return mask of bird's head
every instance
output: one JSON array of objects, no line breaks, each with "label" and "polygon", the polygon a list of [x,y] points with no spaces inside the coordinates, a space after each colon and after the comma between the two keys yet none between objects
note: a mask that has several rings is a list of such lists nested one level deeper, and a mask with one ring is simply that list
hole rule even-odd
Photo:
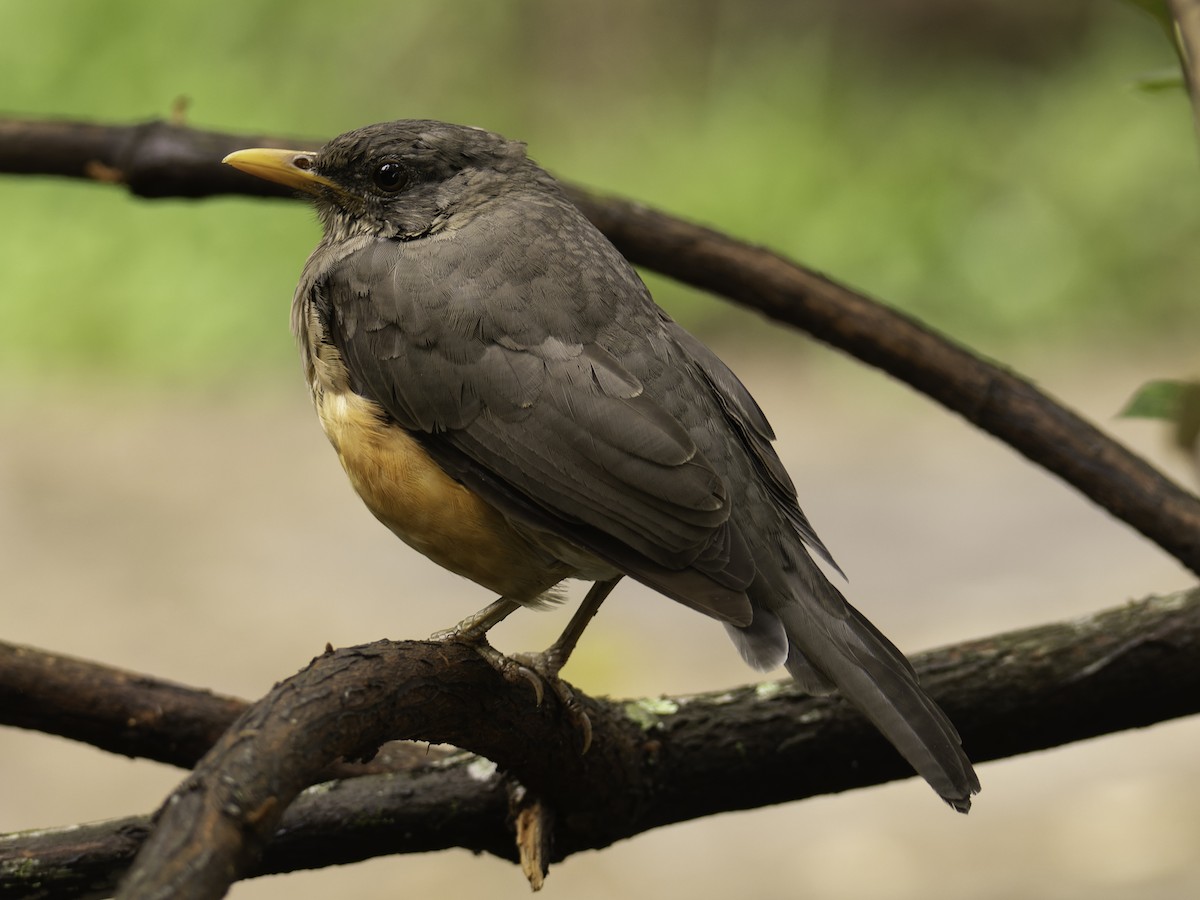
[{"label": "bird's head", "polygon": [[223,161],[248,173],[298,189],[311,196],[329,238],[337,240],[361,233],[390,238],[412,239],[455,226],[491,201],[525,182],[547,177],[526,158],[524,145],[480,129],[427,120],[405,120],[368,126],[336,137],[316,152],[250,148],[230,154]]}]

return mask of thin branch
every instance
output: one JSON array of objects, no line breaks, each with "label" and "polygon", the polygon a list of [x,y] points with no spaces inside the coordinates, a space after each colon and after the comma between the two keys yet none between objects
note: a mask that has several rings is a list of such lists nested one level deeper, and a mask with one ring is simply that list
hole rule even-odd
[{"label": "thin branch", "polygon": [[1200,500],[1146,462],[1024,379],[984,359],[899,312],[763,248],[747,245],[710,230],[619,199],[598,200],[573,190],[572,198],[631,261],[764,312],[769,317],[796,327],[901,380],[996,437],[1079,490],[1084,495],[1142,533],[1200,575]]},{"label": "thin branch", "polygon": [[[581,697],[593,722],[594,747],[580,757],[577,733],[552,704],[537,710],[527,683],[508,684],[471,651],[455,644],[381,643],[325,655],[250,709],[166,804],[136,885],[168,885],[180,897],[219,896],[228,880],[241,876],[354,861],[374,855],[462,846],[514,859],[503,790],[489,770],[459,759],[403,774],[357,778],[307,792],[284,814],[290,799],[338,753],[368,752],[373,743],[400,737],[450,741],[496,761],[554,812],[553,861],[670,823],[911,776],[904,762],[856,712],[838,698],[807,698],[789,682],[652,702],[607,702]],[[1132,603],[1082,619],[1013,632],[920,655],[914,660],[924,684],[958,725],[969,753],[978,761],[1000,758],[1200,712],[1200,588],[1189,592]],[[0,897],[26,896],[33,884],[58,885],[43,897],[77,897],[112,884],[147,825],[141,820],[0,838]],[[260,864],[254,855],[273,830],[275,834]],[[226,872],[202,883],[197,872]],[[201,860],[201,848],[219,848]]]},{"label": "thin branch", "polygon": [[227,194],[291,198],[287,189],[238,172],[220,162],[229,152],[249,146],[315,149],[323,142],[310,139],[284,139],[263,135],[240,135],[202,130],[158,120],[132,125],[111,125],[65,120],[5,120],[0,120],[0,172],[25,175],[45,175],[79,178],[126,186],[133,194],[147,198],[202,198]]},{"label": "thin branch", "polygon": [[1177,32],[1177,47],[1185,81],[1191,102],[1194,125],[1200,135],[1200,0],[1168,0],[1168,4]]},{"label": "thin branch", "polygon": [[[1023,379],[980,358],[941,335],[859,293],[773,253],[626,201],[598,197],[568,184],[568,192],[584,212],[634,262],[757,309],[776,320],[791,324],[907,383],[1017,449],[1144,534],[1194,572],[1200,574],[1200,501],[1140,458]],[[109,126],[83,123],[0,120],[0,172],[91,178],[125,184],[136,194],[147,197],[232,195],[289,196],[287,190],[221,166],[218,161],[230,151],[251,145],[314,148],[321,142],[199,131],[158,121],[132,126]]]}]

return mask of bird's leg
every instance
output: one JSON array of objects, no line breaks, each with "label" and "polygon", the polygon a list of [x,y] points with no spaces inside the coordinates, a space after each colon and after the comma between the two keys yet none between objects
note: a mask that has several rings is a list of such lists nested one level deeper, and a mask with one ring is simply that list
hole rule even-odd
[{"label": "bird's leg", "polygon": [[453,628],[437,632],[430,637],[434,640],[458,640],[469,643],[478,644],[485,643],[487,632],[521,606],[519,603],[505,597],[500,597],[483,609],[462,620]]},{"label": "bird's leg", "polygon": [[521,654],[519,658],[549,680],[556,680],[559,672],[565,665],[576,646],[581,635],[604,601],[619,581],[619,577],[594,583],[558,639],[547,650],[534,654]]},{"label": "bird's leg", "polygon": [[[548,684],[582,732],[583,742],[582,752],[586,753],[591,743],[592,732],[590,720],[567,685],[559,678],[559,673],[568,660],[585,628],[620,579],[619,577],[594,583],[559,638],[543,652],[530,654],[518,654],[513,657],[529,670],[535,672]],[[541,701],[539,690],[539,706]]]},{"label": "bird's leg", "polygon": [[548,684],[582,733],[583,753],[590,747],[592,730],[590,721],[567,686],[559,677],[559,673],[568,660],[585,628],[619,580],[619,576],[609,580],[595,582],[559,637],[549,648],[539,653],[515,654],[510,658],[491,647],[486,638],[488,631],[521,606],[519,602],[501,597],[452,628],[432,634],[432,640],[461,641],[471,644],[502,675],[511,680],[522,678],[533,686],[538,707],[544,700],[544,685]]},{"label": "bird's leg", "polygon": [[487,641],[487,632],[522,605],[518,602],[502,596],[478,612],[464,619],[452,628],[434,633],[430,639],[440,641],[459,641],[470,644],[499,674],[512,681],[522,678],[532,686],[535,693],[537,705],[541,705],[544,695],[542,678],[535,672],[521,663],[510,658],[494,648]]}]

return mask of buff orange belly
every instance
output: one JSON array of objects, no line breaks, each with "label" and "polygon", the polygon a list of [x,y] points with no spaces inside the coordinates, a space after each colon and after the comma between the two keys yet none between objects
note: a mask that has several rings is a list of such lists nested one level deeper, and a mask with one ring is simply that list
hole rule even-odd
[{"label": "buff orange belly", "polygon": [[433,561],[508,598],[529,603],[572,572],[569,567],[541,551],[520,535],[496,509],[446,474],[406,431],[385,421],[377,405],[352,392],[325,392],[316,403],[321,422],[354,488],[371,512],[401,539]]}]

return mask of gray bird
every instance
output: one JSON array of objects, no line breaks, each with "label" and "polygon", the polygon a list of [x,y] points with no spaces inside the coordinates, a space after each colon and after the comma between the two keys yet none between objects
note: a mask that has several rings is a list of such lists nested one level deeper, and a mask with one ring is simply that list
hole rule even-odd
[{"label": "gray bird", "polygon": [[230,154],[227,164],[310,194],[325,230],[294,295],[291,317],[316,410],[354,488],[377,519],[427,558],[496,592],[500,598],[451,632],[484,645],[487,630],[519,607],[545,604],[566,577],[595,582],[560,639],[530,662],[551,684],[603,599],[625,574],[724,625],[744,660],[759,671],[783,665],[802,687],[817,694],[841,690],[951,806],[965,813],[980,786],[954,726],[921,687],[908,661],[827,579],[807,551],[833,561],[799,507],[793,484],[772,447],[773,431],[749,392],[718,357],[659,308],[629,263],[565,196],[555,179],[526,157],[524,145],[486,131],[432,121],[401,121],[373,125],[336,137],[317,152],[252,149]]}]

